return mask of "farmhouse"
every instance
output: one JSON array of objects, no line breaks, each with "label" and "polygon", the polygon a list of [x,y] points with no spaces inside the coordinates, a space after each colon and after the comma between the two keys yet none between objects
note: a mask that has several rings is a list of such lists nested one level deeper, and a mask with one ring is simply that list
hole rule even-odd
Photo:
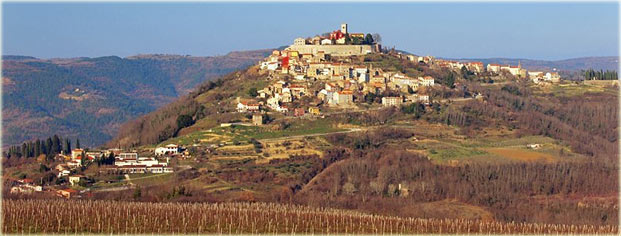
[{"label": "farmhouse", "polygon": [[561,79],[559,74],[557,73],[559,72],[547,72],[544,78],[545,81],[549,81],[555,83],[559,82],[560,80]]},{"label": "farmhouse", "polygon": [[73,189],[60,189],[62,190],[57,190],[57,194],[58,194],[63,197],[68,198],[74,197],[78,195],[78,191]]},{"label": "farmhouse", "polygon": [[178,145],[174,144],[169,144],[163,147],[157,147],[155,150],[155,155],[161,156],[162,155],[177,155],[179,152],[180,148]]},{"label": "farmhouse", "polygon": [[260,110],[260,104],[253,101],[239,101],[237,107],[237,111],[240,112],[256,112]]},{"label": "farmhouse", "polygon": [[74,176],[69,176],[69,183],[73,186],[78,184],[83,177],[84,179],[84,176],[82,175],[72,175]]}]

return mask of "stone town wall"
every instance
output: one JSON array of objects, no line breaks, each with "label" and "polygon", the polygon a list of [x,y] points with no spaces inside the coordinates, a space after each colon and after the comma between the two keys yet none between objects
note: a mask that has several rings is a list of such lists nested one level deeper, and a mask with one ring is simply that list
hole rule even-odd
[{"label": "stone town wall", "polygon": [[307,53],[315,54],[319,51],[324,51],[325,54],[329,54],[332,56],[344,56],[361,55],[368,54],[373,52],[373,47],[370,45],[291,45],[288,49],[293,51],[297,51],[302,54],[309,54]]}]

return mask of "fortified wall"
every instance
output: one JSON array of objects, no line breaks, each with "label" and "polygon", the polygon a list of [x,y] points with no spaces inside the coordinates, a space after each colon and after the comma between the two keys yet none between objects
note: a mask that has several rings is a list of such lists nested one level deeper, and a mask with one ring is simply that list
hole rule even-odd
[{"label": "fortified wall", "polygon": [[373,47],[370,45],[291,45],[288,49],[293,51],[297,51],[301,54],[316,54],[320,51],[322,51],[326,54],[330,54],[332,56],[345,56],[362,55],[366,54],[373,53]]}]

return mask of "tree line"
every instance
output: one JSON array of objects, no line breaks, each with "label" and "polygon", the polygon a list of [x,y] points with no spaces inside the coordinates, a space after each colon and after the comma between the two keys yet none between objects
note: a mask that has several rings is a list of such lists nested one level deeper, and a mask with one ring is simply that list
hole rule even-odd
[{"label": "tree line", "polygon": [[618,73],[614,70],[608,70],[604,71],[603,69],[599,71],[593,70],[594,69],[589,69],[587,70],[583,70],[585,80],[617,80],[618,78]]},{"label": "tree line", "polygon": [[[63,138],[57,135],[55,135],[42,140],[38,139],[31,141],[25,142],[19,145],[10,146],[7,151],[3,152],[3,156],[7,158],[23,158],[38,157],[44,154],[48,158],[53,158],[56,154],[65,153],[71,153],[72,148],[72,144],[70,138]],[[76,139],[75,145],[76,149],[81,147],[79,139]]]}]

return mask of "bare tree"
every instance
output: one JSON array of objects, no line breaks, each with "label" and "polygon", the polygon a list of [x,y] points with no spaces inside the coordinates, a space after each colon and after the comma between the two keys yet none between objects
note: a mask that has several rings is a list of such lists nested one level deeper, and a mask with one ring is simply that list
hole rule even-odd
[{"label": "bare tree", "polygon": [[372,37],[374,42],[379,44],[380,42],[381,44],[382,39],[381,35],[379,33],[376,33],[372,34]]}]

